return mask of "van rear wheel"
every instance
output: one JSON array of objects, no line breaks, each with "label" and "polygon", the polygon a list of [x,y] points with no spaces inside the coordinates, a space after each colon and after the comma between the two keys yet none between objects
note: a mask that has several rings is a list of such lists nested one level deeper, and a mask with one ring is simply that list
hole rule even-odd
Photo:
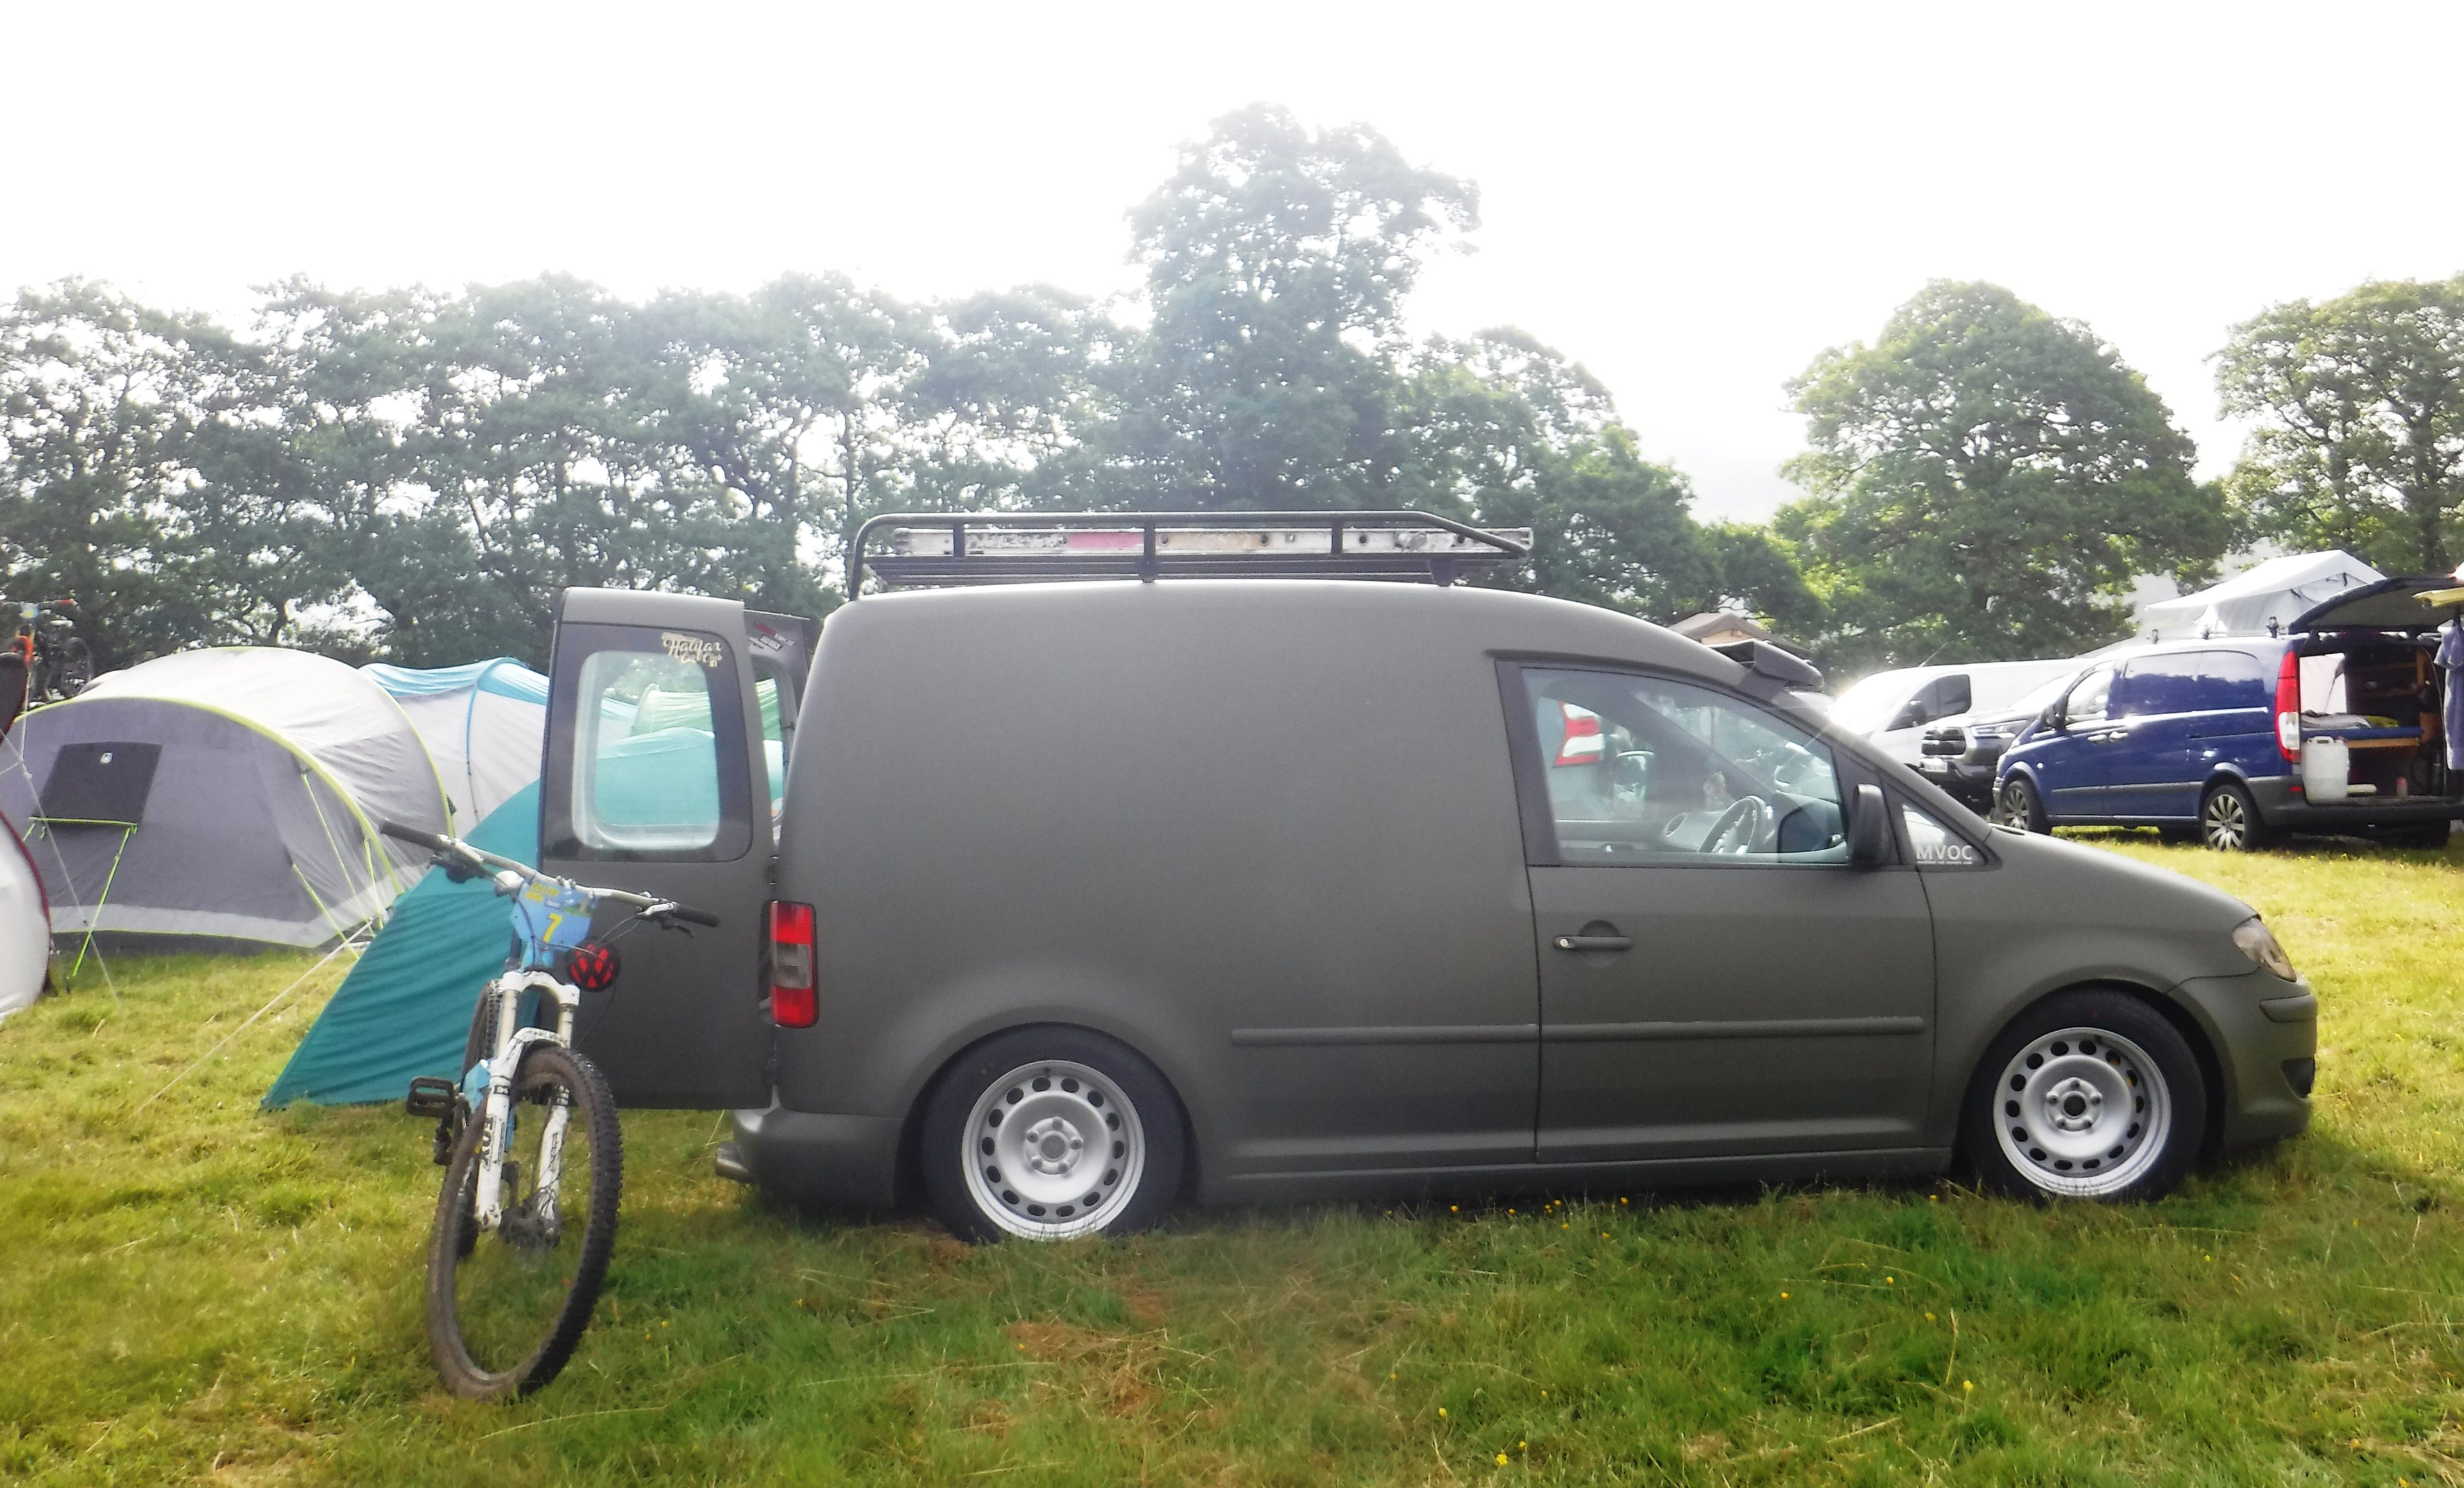
[{"label": "van rear wheel", "polygon": [[2271,846],[2280,840],[2281,833],[2264,824],[2248,791],[2238,783],[2228,781],[2211,786],[2202,802],[2199,820],[2200,838],[2208,847],[2220,851],[2248,851]]},{"label": "van rear wheel", "polygon": [[924,1183],[932,1205],[956,1235],[972,1240],[1049,1239],[1126,1233],[1154,1224],[1168,1210],[1178,1188],[1186,1155],[1180,1111],[1163,1078],[1147,1061],[1120,1042],[1086,1029],[1055,1026],[1017,1030],[992,1039],[964,1055],[941,1079],[928,1104],[921,1136]]},{"label": "van rear wheel", "polygon": [[1963,1121],[1961,1145],[1966,1161],[1985,1182],[2014,1196],[2124,1201],[2151,1200],[2170,1192],[2187,1172],[2204,1138],[2208,1097],[2194,1054],[2180,1032],[2159,1013],[2135,997],[2114,992],[2091,991],[2057,995],[2019,1017],[1988,1052],[1977,1070]]}]

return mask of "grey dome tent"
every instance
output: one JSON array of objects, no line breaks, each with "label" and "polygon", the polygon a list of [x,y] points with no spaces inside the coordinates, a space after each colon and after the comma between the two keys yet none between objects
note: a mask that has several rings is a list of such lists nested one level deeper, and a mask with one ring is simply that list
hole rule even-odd
[{"label": "grey dome tent", "polygon": [[347,665],[305,653],[272,648],[227,648],[183,652],[99,678],[74,699],[31,711],[0,753],[0,810],[21,834],[49,898],[53,934],[143,935],[317,947],[375,923],[422,869],[426,853],[378,834],[377,822],[389,819],[435,832],[448,829],[447,801],[436,772],[409,721],[385,689]]}]

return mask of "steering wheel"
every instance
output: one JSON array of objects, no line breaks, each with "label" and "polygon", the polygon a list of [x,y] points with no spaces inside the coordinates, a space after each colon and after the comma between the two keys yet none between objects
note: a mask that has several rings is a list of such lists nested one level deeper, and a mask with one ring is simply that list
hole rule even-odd
[{"label": "steering wheel", "polygon": [[1699,851],[1705,854],[1744,855],[1753,852],[1772,820],[1771,806],[1759,796],[1747,795],[1737,799],[1725,810],[1700,846]]}]

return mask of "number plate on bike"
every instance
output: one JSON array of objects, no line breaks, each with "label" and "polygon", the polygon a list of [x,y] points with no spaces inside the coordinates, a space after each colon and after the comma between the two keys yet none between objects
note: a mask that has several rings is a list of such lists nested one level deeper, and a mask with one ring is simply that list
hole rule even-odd
[{"label": "number plate on bike", "polygon": [[535,880],[527,886],[514,903],[513,921],[526,968],[552,969],[556,953],[584,942],[590,930],[592,900],[589,894]]}]

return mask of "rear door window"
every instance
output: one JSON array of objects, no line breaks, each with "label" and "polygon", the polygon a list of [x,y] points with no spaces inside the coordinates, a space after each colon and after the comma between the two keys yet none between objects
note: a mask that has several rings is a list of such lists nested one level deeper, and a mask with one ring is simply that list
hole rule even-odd
[{"label": "rear door window", "polygon": [[624,860],[724,860],[741,856],[751,844],[750,792],[741,761],[746,757],[735,659],[727,643],[715,635],[621,626],[575,625],[574,638],[587,643],[574,665],[564,666],[566,648],[561,646],[555,717],[573,720],[552,738],[543,802],[543,835],[549,856]]}]

